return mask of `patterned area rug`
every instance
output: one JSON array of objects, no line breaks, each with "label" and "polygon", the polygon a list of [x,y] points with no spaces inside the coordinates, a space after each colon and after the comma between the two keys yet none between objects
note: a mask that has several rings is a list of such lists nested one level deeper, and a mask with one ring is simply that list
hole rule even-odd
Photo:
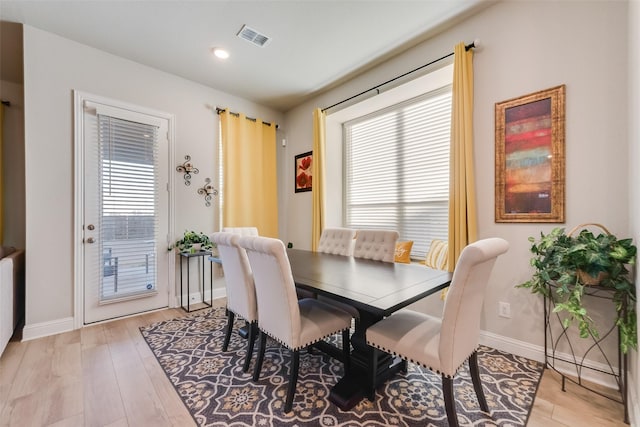
[{"label": "patterned area rug", "polygon": [[[330,389],[343,374],[343,364],[318,351],[301,353],[298,383],[291,414],[282,413],[286,392],[290,359],[290,352],[269,339],[259,382],[253,383],[251,375],[256,357],[255,353],[248,373],[241,372],[247,342],[234,331],[227,353],[222,351],[226,320],[224,308],[217,308],[200,311],[181,318],[157,323],[141,328],[141,332],[197,424],[201,426],[409,426],[447,426],[440,376],[410,363],[406,374],[399,374],[379,389],[374,403],[364,399],[349,411],[344,412],[327,400]],[[491,416],[480,411],[466,364],[464,369],[456,378],[454,388],[460,425],[483,426],[487,425],[518,426],[526,424],[542,372],[542,364],[486,347],[480,347],[479,354],[480,371]],[[236,329],[242,325],[243,321],[237,321]]]}]

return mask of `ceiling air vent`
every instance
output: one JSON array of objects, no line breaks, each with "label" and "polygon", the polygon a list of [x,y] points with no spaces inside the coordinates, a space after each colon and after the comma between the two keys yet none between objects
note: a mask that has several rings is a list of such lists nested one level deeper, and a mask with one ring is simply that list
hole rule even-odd
[{"label": "ceiling air vent", "polygon": [[270,40],[269,37],[245,25],[244,25],[240,31],[237,35],[240,38],[250,42],[260,47],[264,47]]}]

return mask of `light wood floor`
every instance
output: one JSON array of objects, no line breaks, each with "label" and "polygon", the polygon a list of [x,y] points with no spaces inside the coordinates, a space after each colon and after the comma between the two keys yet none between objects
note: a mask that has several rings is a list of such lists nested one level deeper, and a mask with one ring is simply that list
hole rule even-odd
[{"label": "light wood floor", "polygon": [[[0,359],[0,425],[31,426],[191,426],[195,424],[139,332],[138,328],[151,323],[184,315],[181,309],[169,309],[84,328],[79,330],[21,343],[16,341],[11,341]],[[624,426],[621,405],[574,386],[568,388],[568,392],[561,392],[559,378],[548,369],[543,376],[528,426]]]}]

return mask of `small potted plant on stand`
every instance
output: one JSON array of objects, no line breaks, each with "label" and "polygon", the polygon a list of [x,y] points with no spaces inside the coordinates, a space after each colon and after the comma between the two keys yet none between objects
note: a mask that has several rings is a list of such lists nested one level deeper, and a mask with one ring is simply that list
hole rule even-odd
[{"label": "small potted plant on stand", "polygon": [[[566,328],[575,323],[582,338],[599,337],[598,331],[582,302],[587,287],[595,286],[610,290],[616,311],[615,325],[619,328],[621,353],[627,353],[630,348],[637,349],[637,328],[635,304],[636,300],[636,289],[627,266],[635,264],[637,250],[630,239],[619,239],[610,233],[604,226],[597,224],[581,224],[566,234],[563,228],[556,228],[546,235],[542,232],[538,241],[530,237],[532,257],[530,261],[535,270],[532,278],[517,287],[528,288],[533,293],[540,294],[552,299],[555,303],[554,313],[565,312],[569,315],[563,319],[563,327]],[[586,226],[594,226],[604,231],[595,236]]]},{"label": "small potted plant on stand", "polygon": [[174,244],[169,247],[169,251],[175,248],[180,252],[185,253],[195,253],[201,251],[205,251],[209,252],[213,249],[214,245],[213,243],[207,235],[201,232],[189,231],[185,231],[183,237],[177,240]]}]

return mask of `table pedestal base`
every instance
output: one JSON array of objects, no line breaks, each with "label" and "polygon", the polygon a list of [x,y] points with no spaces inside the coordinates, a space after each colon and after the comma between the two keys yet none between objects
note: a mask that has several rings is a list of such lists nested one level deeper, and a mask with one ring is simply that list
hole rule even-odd
[{"label": "table pedestal base", "polygon": [[[348,411],[365,398],[373,399],[373,396],[369,396],[371,387],[369,375],[367,375],[361,370],[352,366],[352,372],[340,379],[331,390],[329,396],[329,400],[344,411]],[[387,364],[390,359],[386,353],[382,353],[380,357],[387,360],[384,366],[380,366],[375,380],[376,388],[382,384],[402,370],[406,369],[405,362],[395,362],[390,366]]]},{"label": "table pedestal base", "polygon": [[[400,371],[406,369],[406,363],[399,359],[395,359],[389,354],[369,346],[366,342],[366,329],[383,318],[367,312],[359,310],[360,317],[356,323],[356,328],[351,338],[352,350],[350,360],[350,372],[341,379],[330,391],[329,400],[344,411],[349,410],[364,398],[374,398],[370,395],[373,382],[376,388]],[[377,359],[376,378],[371,379],[373,358],[373,352],[377,352]]]},{"label": "table pedestal base", "polygon": [[337,384],[331,389],[329,396],[329,400],[344,411],[348,411],[361,401],[364,397],[364,391],[360,384],[360,381],[356,381],[352,378],[345,376],[339,380]]}]

